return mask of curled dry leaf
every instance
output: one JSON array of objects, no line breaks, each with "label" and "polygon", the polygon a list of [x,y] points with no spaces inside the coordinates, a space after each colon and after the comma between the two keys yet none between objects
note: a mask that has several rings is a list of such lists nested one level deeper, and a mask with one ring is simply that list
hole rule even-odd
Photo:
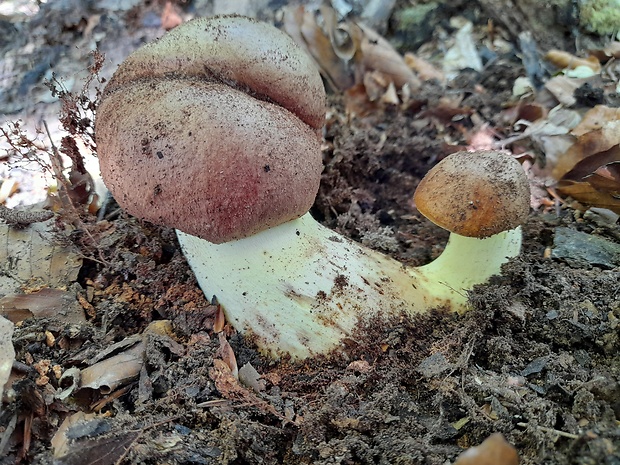
[{"label": "curled dry leaf", "polygon": [[146,347],[142,341],[127,350],[81,370],[81,377],[80,388],[87,388],[99,390],[103,394],[108,394],[119,387],[137,379],[144,362]]},{"label": "curled dry leaf", "polygon": [[614,41],[607,44],[603,49],[593,49],[588,51],[589,54],[596,57],[601,63],[605,63],[614,58],[616,59],[620,58],[620,41]]},{"label": "curled dry leaf", "polygon": [[[323,75],[333,89],[344,90],[355,84],[354,75],[350,61],[342,58],[333,46],[329,36],[319,25],[315,16],[315,12],[307,9],[303,6],[285,8],[284,17],[284,30],[313,57]],[[324,11],[329,12],[330,8]]]},{"label": "curled dry leaf", "polygon": [[576,69],[577,67],[584,66],[589,68],[596,73],[600,72],[601,68],[601,64],[596,56],[590,56],[586,58],[578,57],[568,52],[553,49],[546,53],[544,58],[558,68],[565,69]]},{"label": "curled dry leaf", "polygon": [[392,104],[396,92],[406,90],[407,94],[420,88],[419,80],[401,56],[388,41],[371,28],[361,23],[350,21],[339,22],[336,13],[332,8],[324,6],[317,10],[306,6],[285,8],[284,23],[284,30],[315,59],[322,74],[334,89],[343,91],[370,83],[368,98],[373,101],[383,98],[383,94],[390,93],[383,99]]},{"label": "curled dry leaf", "polygon": [[461,454],[453,465],[519,465],[519,458],[515,448],[511,444],[506,441],[501,433],[495,433],[490,436],[478,446],[470,448]]}]

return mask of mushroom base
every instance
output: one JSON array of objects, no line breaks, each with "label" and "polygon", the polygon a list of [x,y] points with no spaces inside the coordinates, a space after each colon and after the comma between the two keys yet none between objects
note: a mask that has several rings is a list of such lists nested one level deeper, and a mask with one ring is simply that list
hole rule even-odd
[{"label": "mushroom base", "polygon": [[397,261],[362,246],[322,226],[308,214],[302,217],[247,238],[223,244],[213,244],[199,238],[177,231],[180,244],[201,288],[208,296],[215,295],[222,306],[228,321],[239,331],[250,337],[261,350],[275,357],[289,355],[293,358],[302,358],[331,351],[339,346],[345,337],[350,339],[356,326],[366,320],[380,316],[387,319],[394,316],[422,312],[432,308],[443,307],[456,311],[464,311],[467,305],[467,290],[500,272],[501,265],[520,252],[521,230],[515,229],[481,240],[452,234],[443,254],[431,264],[417,268],[407,268]]}]

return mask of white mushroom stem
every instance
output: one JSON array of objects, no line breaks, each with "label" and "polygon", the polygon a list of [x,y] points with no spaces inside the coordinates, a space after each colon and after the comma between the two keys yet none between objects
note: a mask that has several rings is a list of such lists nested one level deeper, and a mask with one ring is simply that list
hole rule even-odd
[{"label": "white mushroom stem", "polygon": [[207,296],[215,295],[222,306],[229,322],[239,331],[250,337],[261,350],[274,356],[290,354],[292,358],[303,358],[332,350],[340,345],[344,338],[355,339],[355,327],[360,323],[379,317],[383,319],[404,314],[409,315],[442,306],[457,311],[463,311],[467,304],[467,293],[474,285],[486,282],[491,275],[498,274],[503,263],[519,254],[521,243],[520,227],[483,239],[471,238],[452,234],[442,255],[430,264],[417,268],[405,267],[401,263],[343,237],[316,222],[309,213],[302,217],[244,239],[217,245],[196,237],[177,231],[180,244],[200,286]]}]

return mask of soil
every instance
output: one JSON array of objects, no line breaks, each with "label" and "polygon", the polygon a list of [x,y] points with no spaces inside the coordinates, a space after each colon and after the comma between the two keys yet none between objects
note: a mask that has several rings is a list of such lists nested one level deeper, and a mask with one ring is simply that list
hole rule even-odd
[{"label": "soil", "polygon": [[[523,254],[506,265],[501,274],[470,293],[471,310],[460,316],[439,309],[410,320],[368,322],[342,350],[327,356],[294,363],[263,358],[248,341],[228,327],[224,330],[240,368],[250,362],[265,382],[264,389],[235,388],[223,377],[217,361],[222,358],[222,339],[213,330],[219,307],[204,297],[180,251],[173,230],[141,222],[108,204],[106,219],[84,218],[84,227],[70,236],[85,258],[77,280],[87,321],[76,325],[59,316],[27,319],[15,327],[14,342],[20,378],[13,386],[15,398],[0,411],[0,431],[14,428],[0,463],[287,464],[451,464],[461,452],[499,431],[517,449],[522,464],[573,465],[620,465],[620,270],[590,260],[562,258],[553,253],[558,230],[570,229],[620,244],[618,224],[604,224],[565,205],[555,209],[533,211],[524,228]],[[342,96],[330,96],[324,148],[325,171],[312,214],[329,227],[414,267],[429,262],[441,252],[448,234],[419,215],[411,199],[417,183],[436,162],[467,143],[463,135],[472,124],[469,116],[476,113],[495,126],[522,64],[514,54],[496,62],[480,74],[463,73],[453,91],[462,94],[465,114],[447,121],[432,112],[445,92],[437,84],[424,83],[418,100],[423,104],[407,109],[384,108],[364,118],[346,118]],[[98,354],[133,335],[143,335],[146,359],[138,377],[110,392],[87,388],[63,400],[54,396],[68,386],[52,375],[44,384],[33,364],[47,359],[64,373],[72,367],[83,368]],[[55,461],[50,442],[62,421],[76,411],[99,412],[70,437],[70,454]],[[111,29],[135,24],[138,8]],[[167,331],[152,331],[153,321],[170,321]],[[474,86],[485,86],[487,93],[472,92]],[[43,335],[52,333],[54,344]]]}]

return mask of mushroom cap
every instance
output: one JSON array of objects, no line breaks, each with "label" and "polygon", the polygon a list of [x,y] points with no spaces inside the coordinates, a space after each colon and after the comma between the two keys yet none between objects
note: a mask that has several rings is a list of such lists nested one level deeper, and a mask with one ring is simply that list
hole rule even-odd
[{"label": "mushroom cap", "polygon": [[529,184],[525,173],[518,162],[512,156],[496,151],[478,151],[476,152],[460,152],[452,154],[433,167],[421,181],[414,195],[414,202],[420,212],[434,223],[449,231],[463,236],[484,238],[514,228],[525,222],[529,213],[530,197]]},{"label": "mushroom cap", "polygon": [[[219,17],[191,21],[173,30],[161,40],[140,49],[123,62],[106,88],[96,118],[97,149],[104,181],[120,205],[132,215],[217,243],[243,238],[301,216],[309,210],[318,190],[322,168],[319,131],[324,119],[325,94],[318,72],[290,38],[274,27],[242,17]],[[221,47],[199,45],[197,39],[221,42]],[[211,63],[210,47],[215,47],[216,59]],[[190,62],[199,56],[203,63]]]},{"label": "mushroom cap", "polygon": [[272,25],[249,18],[235,15],[224,15],[191,20],[171,30],[159,39],[136,50],[123,61],[107,85],[104,94],[115,91],[129,83],[144,79],[165,78],[173,75],[209,81],[216,81],[238,89],[258,99],[272,102],[287,109],[311,127],[318,129],[323,126],[325,115],[325,92],[322,80],[314,62],[288,35]]}]

